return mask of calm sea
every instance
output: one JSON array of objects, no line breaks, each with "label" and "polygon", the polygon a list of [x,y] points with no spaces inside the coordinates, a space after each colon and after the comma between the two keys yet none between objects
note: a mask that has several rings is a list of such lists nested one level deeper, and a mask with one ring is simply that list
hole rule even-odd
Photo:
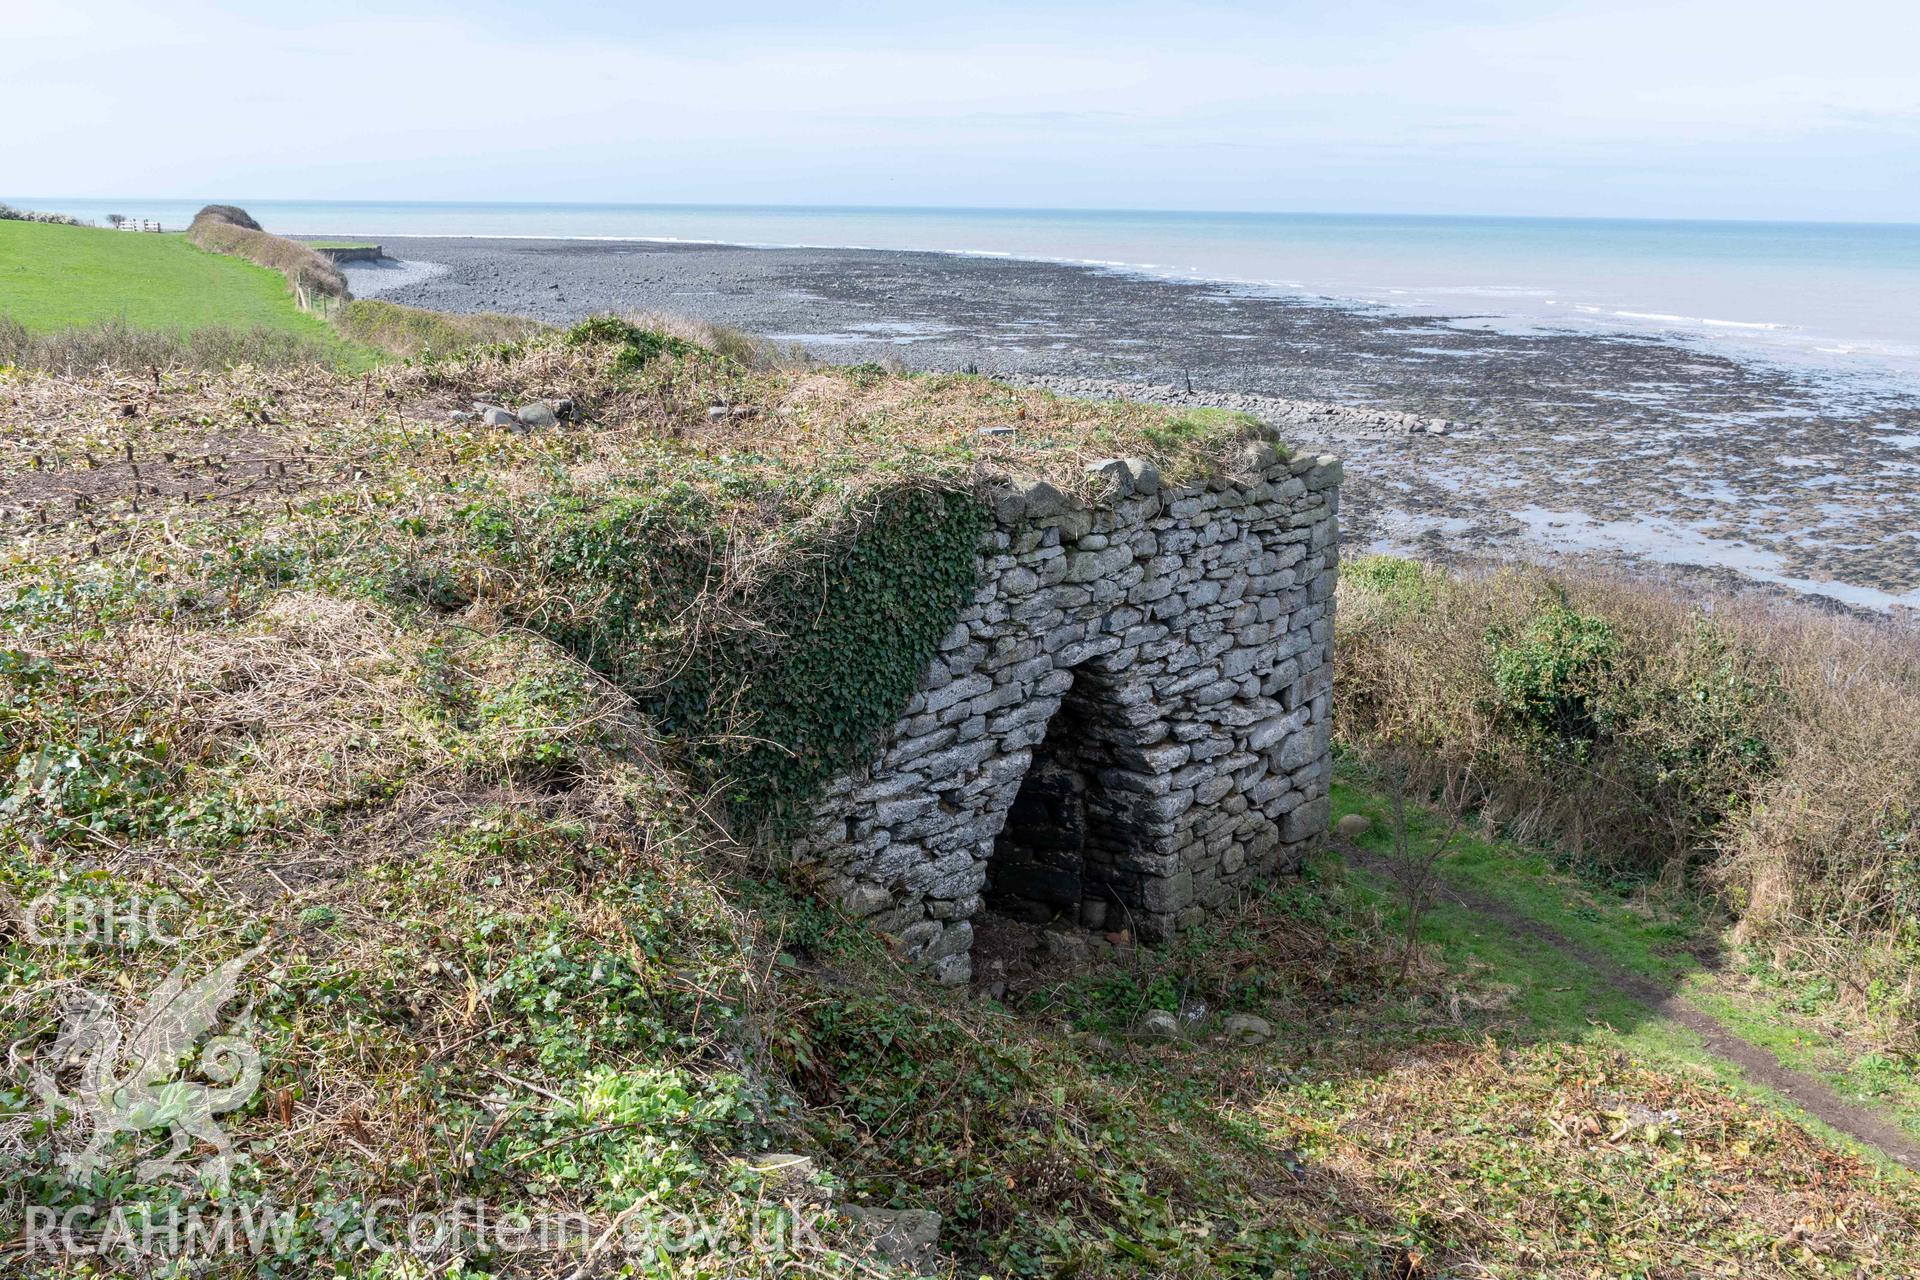
[{"label": "calm sea", "polygon": [[[1824,370],[1893,377],[1920,386],[1920,225],[1156,212],[586,204],[399,203],[236,200],[274,232],[368,236],[430,235],[647,239],[753,245],[933,250],[1073,262],[1172,278],[1217,281],[1254,289],[1374,304],[1497,327],[1652,332]],[[10,203],[98,220],[113,212],[183,226],[201,201],[8,197]]]}]

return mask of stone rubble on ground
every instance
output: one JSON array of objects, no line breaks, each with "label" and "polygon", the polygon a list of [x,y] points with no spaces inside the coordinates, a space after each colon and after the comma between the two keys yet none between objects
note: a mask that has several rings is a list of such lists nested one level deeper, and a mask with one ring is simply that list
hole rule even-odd
[{"label": "stone rubble on ground", "polygon": [[1235,1014],[1227,1017],[1222,1024],[1222,1034],[1229,1040],[1237,1043],[1253,1045],[1265,1043],[1273,1038],[1273,1028],[1266,1019],[1250,1014]]},{"label": "stone rubble on ground", "polygon": [[1134,1030],[1136,1035],[1146,1039],[1169,1040],[1179,1039],[1182,1035],[1180,1020],[1174,1013],[1165,1010],[1153,1009],[1145,1012],[1135,1023]]},{"label": "stone rubble on ground", "polygon": [[469,410],[454,410],[448,413],[448,420],[455,423],[478,421],[489,427],[504,427],[517,432],[549,429],[575,418],[575,404],[570,398],[559,397],[530,401],[516,412],[492,403],[476,400]]},{"label": "stone rubble on ground", "polygon": [[516,415],[521,425],[530,429],[549,429],[572,417],[572,401],[565,399],[548,400],[537,400],[521,407]]},{"label": "stone rubble on ground", "polygon": [[842,1204],[839,1209],[854,1225],[857,1232],[867,1241],[872,1252],[888,1262],[913,1274],[929,1275],[938,1274],[941,1268],[937,1245],[942,1219],[936,1211],[915,1209],[895,1210]]}]

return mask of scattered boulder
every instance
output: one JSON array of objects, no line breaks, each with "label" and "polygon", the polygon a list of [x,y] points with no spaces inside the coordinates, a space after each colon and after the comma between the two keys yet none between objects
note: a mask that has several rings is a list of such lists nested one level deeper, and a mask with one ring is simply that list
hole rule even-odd
[{"label": "scattered boulder", "polygon": [[1048,929],[1042,936],[1042,947],[1047,960],[1068,966],[1083,964],[1089,959],[1089,936],[1077,928]]},{"label": "scattered boulder", "polygon": [[852,1221],[859,1235],[867,1241],[872,1252],[884,1259],[917,1274],[937,1274],[939,1270],[937,1248],[942,1216],[930,1210],[891,1210],[844,1204],[839,1210]]},{"label": "scattered boulder", "polygon": [[1342,839],[1353,840],[1367,832],[1371,827],[1371,819],[1359,814],[1349,814],[1342,817],[1335,826],[1335,832]]},{"label": "scattered boulder", "polygon": [[575,419],[575,404],[570,398],[549,398],[531,402],[520,409],[517,416],[521,423],[530,429],[544,429]]},{"label": "scattered boulder", "polygon": [[518,410],[517,417],[520,424],[530,429],[545,429],[555,427],[560,420],[548,402],[543,400],[524,405]]},{"label": "scattered boulder", "polygon": [[1156,1009],[1148,1011],[1139,1018],[1135,1025],[1135,1034],[1145,1039],[1174,1040],[1180,1039],[1181,1029],[1179,1018],[1170,1011]]},{"label": "scattered boulder", "polygon": [[1267,1020],[1251,1014],[1234,1014],[1226,1018],[1222,1025],[1222,1032],[1227,1039],[1242,1044],[1262,1044],[1273,1039],[1273,1028]]}]

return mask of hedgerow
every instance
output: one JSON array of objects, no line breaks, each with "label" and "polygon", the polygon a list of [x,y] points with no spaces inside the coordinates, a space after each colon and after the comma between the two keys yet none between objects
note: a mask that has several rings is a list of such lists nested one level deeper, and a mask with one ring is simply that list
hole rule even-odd
[{"label": "hedgerow", "polygon": [[252,218],[233,206],[209,205],[198,212],[186,232],[187,238],[202,249],[237,256],[282,273],[303,308],[344,300],[349,296],[345,278],[335,265],[307,245],[265,232]]}]

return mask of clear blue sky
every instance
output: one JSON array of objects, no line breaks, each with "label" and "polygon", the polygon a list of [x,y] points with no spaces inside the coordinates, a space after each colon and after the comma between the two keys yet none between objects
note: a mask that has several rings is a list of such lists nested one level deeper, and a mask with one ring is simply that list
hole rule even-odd
[{"label": "clear blue sky", "polygon": [[1341,0],[1219,5],[1055,2],[614,4],[572,0],[400,0],[380,6],[219,0],[5,0],[0,26],[8,70],[0,190],[41,195],[821,203],[1920,220],[1920,7],[1911,0]]}]

